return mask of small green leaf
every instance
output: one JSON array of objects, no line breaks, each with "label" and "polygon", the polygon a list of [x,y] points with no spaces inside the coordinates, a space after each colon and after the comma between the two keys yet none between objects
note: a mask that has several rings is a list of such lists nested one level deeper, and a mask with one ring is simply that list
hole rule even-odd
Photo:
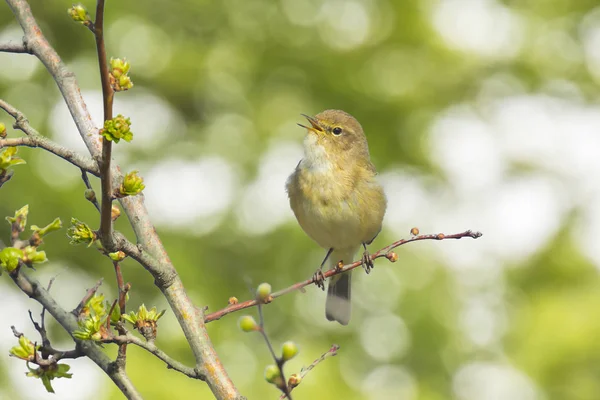
[{"label": "small green leaf", "polygon": [[54,221],[43,228],[41,228],[36,225],[31,225],[30,229],[35,232],[41,237],[42,237],[50,233],[58,230],[62,228],[62,222],[59,217],[54,220]]},{"label": "small green leaf", "polygon": [[9,354],[15,357],[28,361],[33,360],[35,356],[36,349],[33,343],[27,338],[22,334],[19,338],[19,345],[13,347],[9,350]]},{"label": "small green leaf", "polygon": [[37,251],[36,247],[32,246],[26,246],[23,251],[23,261],[29,264],[37,264],[49,261],[48,260],[45,251]]},{"label": "small green leaf", "polygon": [[27,163],[22,159],[14,154],[18,153],[17,152],[17,147],[7,147],[0,151],[0,171],[5,170],[12,166]]},{"label": "small green leaf", "polygon": [[14,217],[6,217],[6,219],[11,225],[11,226],[16,223],[20,231],[24,230],[27,223],[27,219],[29,208],[27,204],[20,209],[16,211]]}]

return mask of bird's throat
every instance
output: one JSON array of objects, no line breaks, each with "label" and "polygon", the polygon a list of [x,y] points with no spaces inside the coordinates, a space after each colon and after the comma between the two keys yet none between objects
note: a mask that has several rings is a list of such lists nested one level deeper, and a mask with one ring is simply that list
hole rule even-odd
[{"label": "bird's throat", "polygon": [[309,133],[305,138],[304,143],[304,149],[305,157],[301,162],[301,166],[312,173],[329,173],[333,170],[334,166],[324,146],[319,142],[316,134]]}]

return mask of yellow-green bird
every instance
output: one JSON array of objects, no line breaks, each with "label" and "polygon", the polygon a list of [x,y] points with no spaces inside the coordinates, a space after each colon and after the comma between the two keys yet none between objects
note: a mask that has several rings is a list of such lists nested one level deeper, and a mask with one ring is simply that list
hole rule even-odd
[{"label": "yellow-green bird", "polygon": [[[358,250],[364,246],[363,263],[367,274],[373,266],[366,245],[372,242],[381,229],[387,203],[383,188],[376,180],[376,170],[371,161],[366,137],[359,122],[349,114],[340,110],[326,110],[313,117],[303,115],[311,126],[300,125],[308,131],[304,141],[304,156],[286,183],[291,207],[302,229],[320,246],[327,249],[327,253],[315,276],[321,279],[320,286],[324,288],[322,281],[322,269],[328,258],[330,267],[335,267],[340,260],[347,264],[353,261]],[[347,325],[351,315],[351,302],[350,271],[330,278],[326,304],[326,318]]]}]

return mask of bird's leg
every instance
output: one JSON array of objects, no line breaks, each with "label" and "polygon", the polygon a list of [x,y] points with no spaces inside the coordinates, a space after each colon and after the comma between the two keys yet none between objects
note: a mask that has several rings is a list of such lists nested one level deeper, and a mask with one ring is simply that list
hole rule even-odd
[{"label": "bird's leg", "polygon": [[364,250],[365,250],[362,257],[362,265],[366,273],[368,274],[370,273],[372,268],[374,268],[374,264],[370,254],[368,251],[365,243],[363,243]]},{"label": "bird's leg", "polygon": [[312,280],[313,278],[315,284],[323,290],[325,290],[324,281],[325,279],[322,270],[326,262],[331,254],[334,248],[330,248],[327,253],[320,266],[315,272],[313,275]]}]

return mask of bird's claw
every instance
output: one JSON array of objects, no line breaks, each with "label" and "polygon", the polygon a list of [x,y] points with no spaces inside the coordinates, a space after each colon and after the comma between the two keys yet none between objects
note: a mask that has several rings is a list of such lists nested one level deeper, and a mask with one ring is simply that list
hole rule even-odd
[{"label": "bird's claw", "polygon": [[365,250],[362,257],[362,265],[366,273],[369,274],[374,267],[374,264],[369,252]]},{"label": "bird's claw", "polygon": [[324,275],[321,269],[319,269],[314,273],[312,278],[316,286],[320,288],[324,291],[325,289],[324,281],[325,279]]}]

